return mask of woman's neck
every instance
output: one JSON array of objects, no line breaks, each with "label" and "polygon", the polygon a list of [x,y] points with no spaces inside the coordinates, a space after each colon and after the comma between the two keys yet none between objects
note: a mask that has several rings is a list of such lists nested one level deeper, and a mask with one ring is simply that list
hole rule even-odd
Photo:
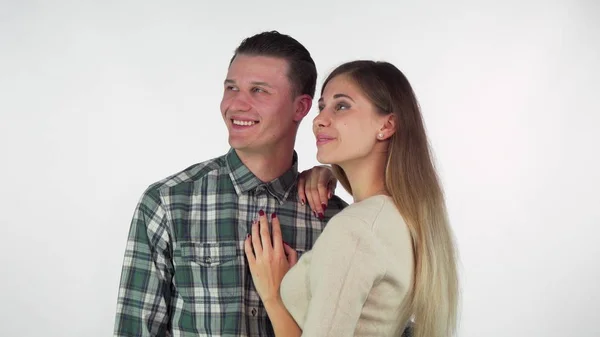
[{"label": "woman's neck", "polygon": [[347,163],[340,164],[345,173],[352,189],[352,195],[355,203],[376,195],[389,195],[385,185],[385,166],[387,158],[387,153],[379,153]]}]

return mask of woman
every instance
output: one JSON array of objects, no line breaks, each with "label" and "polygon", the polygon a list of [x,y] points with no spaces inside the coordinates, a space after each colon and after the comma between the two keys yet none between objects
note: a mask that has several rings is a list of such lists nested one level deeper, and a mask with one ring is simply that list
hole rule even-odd
[{"label": "woman", "polygon": [[332,165],[334,173],[342,185],[353,197],[354,203],[332,218],[310,252],[305,252],[300,260],[292,249],[281,241],[280,226],[276,214],[272,214],[272,240],[266,215],[261,211],[244,246],[254,282],[272,323],[276,336],[398,336],[409,321],[414,318],[413,335],[419,337],[452,336],[456,330],[458,286],[454,244],[446,213],[442,189],[431,159],[427,138],[418,104],[409,82],[397,68],[387,62],[355,61],[338,66],[324,82],[319,103],[319,113],[312,123],[317,142],[319,162]]}]

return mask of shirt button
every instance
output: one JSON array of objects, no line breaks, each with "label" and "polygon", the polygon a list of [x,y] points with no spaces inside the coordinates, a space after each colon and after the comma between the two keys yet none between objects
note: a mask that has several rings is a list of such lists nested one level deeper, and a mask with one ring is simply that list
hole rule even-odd
[{"label": "shirt button", "polygon": [[256,316],[257,312],[256,308],[253,308],[251,311],[252,316]]},{"label": "shirt button", "polygon": [[212,263],[212,261],[211,257],[205,257],[204,262],[208,264]]}]

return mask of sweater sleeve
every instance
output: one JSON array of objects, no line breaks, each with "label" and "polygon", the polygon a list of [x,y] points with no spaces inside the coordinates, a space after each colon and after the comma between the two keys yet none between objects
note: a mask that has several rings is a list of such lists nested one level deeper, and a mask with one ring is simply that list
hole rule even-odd
[{"label": "sweater sleeve", "polygon": [[364,304],[373,285],[383,277],[385,270],[377,256],[377,245],[375,237],[371,230],[371,225],[351,216],[336,216],[329,223],[313,247],[313,257],[309,272],[311,298],[303,327],[303,336],[322,337],[353,336]]}]

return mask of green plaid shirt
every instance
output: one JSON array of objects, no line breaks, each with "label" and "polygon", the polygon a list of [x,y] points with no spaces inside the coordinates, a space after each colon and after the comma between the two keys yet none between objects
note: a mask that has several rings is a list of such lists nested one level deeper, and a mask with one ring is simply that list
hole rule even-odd
[{"label": "green plaid shirt", "polygon": [[274,336],[273,330],[250,276],[243,248],[243,242],[250,231],[251,223],[261,209],[268,213],[276,212],[281,220],[283,240],[301,253],[311,248],[330,218],[348,205],[335,195],[330,201],[324,219],[320,220],[313,214],[308,205],[301,205],[297,197],[297,155],[295,151],[292,167],[280,177],[268,183],[264,183],[254,176],[241,161],[233,149],[225,155],[190,167],[183,171],[150,186],[141,197],[134,214],[127,243],[119,291],[114,336]]}]

